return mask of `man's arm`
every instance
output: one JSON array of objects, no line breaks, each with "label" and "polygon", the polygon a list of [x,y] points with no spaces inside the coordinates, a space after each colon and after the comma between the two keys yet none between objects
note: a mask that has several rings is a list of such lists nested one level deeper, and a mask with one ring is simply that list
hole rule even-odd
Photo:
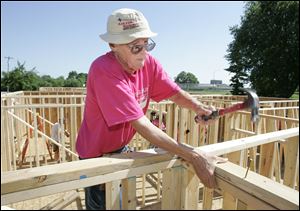
[{"label": "man's arm", "polygon": [[215,180],[213,175],[216,162],[223,162],[222,158],[216,156],[212,156],[194,151],[193,148],[188,147],[182,144],[178,143],[170,137],[160,129],[153,125],[147,117],[143,116],[137,120],[132,121],[131,123],[138,133],[142,135],[146,139],[153,144],[165,150],[175,154],[184,159],[188,162],[192,164],[196,173],[200,179],[203,184],[208,187],[211,188],[215,187]]},{"label": "man's arm", "polygon": [[[210,115],[213,109],[213,108],[203,104],[195,98],[193,97],[188,93],[183,90],[181,90],[171,97],[169,99],[178,105],[178,106],[193,110],[196,114],[201,116],[203,115],[207,116]],[[213,120],[206,121],[206,122],[201,120],[200,123],[203,124],[210,124]]]}]

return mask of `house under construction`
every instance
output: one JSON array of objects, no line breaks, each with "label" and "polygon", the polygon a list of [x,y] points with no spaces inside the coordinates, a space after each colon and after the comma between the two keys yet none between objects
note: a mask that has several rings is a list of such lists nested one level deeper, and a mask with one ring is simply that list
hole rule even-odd
[{"label": "house under construction", "polygon": [[[129,145],[134,152],[86,160],[79,160],[75,148],[76,137],[83,117],[86,90],[79,88],[42,88],[38,91],[24,91],[2,94],[1,99],[1,203],[2,209],[85,209],[83,187],[106,183],[106,209],[113,209],[268,209],[278,209],[299,210],[299,100],[259,97],[259,123],[250,122],[251,115],[249,110],[239,111],[223,116],[210,125],[206,126],[195,123],[193,111],[181,108],[169,100],[158,103],[151,102],[146,115],[150,120],[157,119],[157,125],[171,137],[179,142],[192,146],[197,150],[228,158],[229,162],[216,165],[215,173],[217,184],[217,189],[210,189],[203,186],[191,167],[176,156],[153,146],[137,133]],[[204,104],[225,108],[244,100],[246,96],[218,95],[194,95]],[[51,138],[51,129],[56,122],[60,123],[60,142]],[[53,143],[59,147],[60,161],[55,161],[52,147]],[[70,137],[65,136],[63,131],[69,131]]]}]

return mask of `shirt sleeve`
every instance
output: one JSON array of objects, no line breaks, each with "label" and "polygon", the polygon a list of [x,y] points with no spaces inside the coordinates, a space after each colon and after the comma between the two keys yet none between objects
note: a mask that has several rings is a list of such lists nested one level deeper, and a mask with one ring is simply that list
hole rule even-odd
[{"label": "shirt sleeve", "polygon": [[159,102],[172,96],[177,93],[180,89],[180,87],[173,81],[171,79],[168,74],[164,71],[161,65],[156,59],[152,57],[153,66],[155,67],[154,70],[154,77],[152,89],[151,98],[152,99],[157,102]]},{"label": "shirt sleeve", "polygon": [[93,86],[95,90],[96,99],[104,118],[106,122],[109,127],[122,123],[137,119],[143,116],[144,114],[136,99],[134,94],[130,88],[128,84],[124,78],[119,78],[113,75],[107,74],[103,71],[94,75]]}]

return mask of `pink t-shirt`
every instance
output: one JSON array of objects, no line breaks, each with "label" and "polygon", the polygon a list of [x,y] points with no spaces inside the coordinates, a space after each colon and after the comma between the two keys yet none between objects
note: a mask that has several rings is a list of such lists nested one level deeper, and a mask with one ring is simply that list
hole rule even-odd
[{"label": "pink t-shirt", "polygon": [[102,155],[119,149],[129,143],[136,132],[131,125],[130,121],[140,119],[146,112],[151,99],[157,102],[170,97],[175,94],[180,90],[179,86],[171,80],[158,61],[148,53],[147,55],[144,66],[133,74],[127,73],[116,60],[112,52],[106,54],[97,58],[92,64],[88,73],[87,86],[87,93],[85,103],[84,117],[78,135],[76,145],[76,150],[81,158],[88,158],[97,157]]}]

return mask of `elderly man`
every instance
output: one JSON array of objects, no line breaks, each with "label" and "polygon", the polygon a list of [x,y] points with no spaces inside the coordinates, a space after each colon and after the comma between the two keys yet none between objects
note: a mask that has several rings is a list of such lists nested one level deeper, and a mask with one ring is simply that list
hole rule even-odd
[{"label": "elderly man", "polygon": [[[209,115],[212,111],[206,106],[192,97],[171,80],[160,64],[157,59],[147,53],[152,50],[156,45],[152,38],[157,34],[152,32],[146,19],[142,13],[136,10],[124,8],[115,11],[109,16],[107,24],[107,32],[99,36],[108,43],[111,51],[99,57],[92,63],[88,74],[87,85],[87,92],[83,122],[79,131],[76,146],[77,151],[81,159],[93,158],[102,156],[105,154],[115,152],[123,152],[127,150],[126,146],[137,131],[152,144],[177,155],[191,163],[203,184],[211,188],[215,186],[215,181],[213,175],[216,162],[225,162],[223,158],[200,153],[179,143],[170,137],[160,129],[153,125],[145,115],[151,99],[157,102],[165,99],[169,99],[180,106],[193,110],[199,115]],[[85,188],[87,209],[105,209],[105,191],[103,186],[96,185],[91,187]],[[200,121],[200,123],[209,124],[211,120],[207,121]]]}]

